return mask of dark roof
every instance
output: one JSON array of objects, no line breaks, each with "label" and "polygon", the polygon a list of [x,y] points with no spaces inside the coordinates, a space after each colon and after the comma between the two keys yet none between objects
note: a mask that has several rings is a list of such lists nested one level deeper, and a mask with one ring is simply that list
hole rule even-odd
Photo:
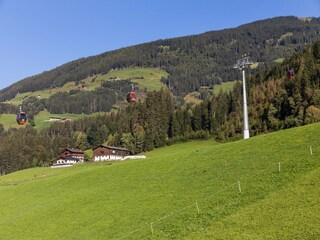
[{"label": "dark roof", "polygon": [[131,152],[127,149],[125,148],[116,147],[114,146],[100,145],[92,149],[95,149],[99,147],[103,147],[116,150],[128,151]]},{"label": "dark roof", "polygon": [[81,154],[85,153],[79,149],[71,148],[64,148],[61,152],[65,150],[67,150],[74,153],[83,153]]}]

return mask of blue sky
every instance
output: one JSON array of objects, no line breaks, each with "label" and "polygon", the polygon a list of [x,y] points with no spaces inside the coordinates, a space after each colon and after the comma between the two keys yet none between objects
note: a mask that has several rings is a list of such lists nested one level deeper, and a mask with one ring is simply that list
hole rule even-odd
[{"label": "blue sky", "polygon": [[5,0],[0,0],[0,90],[26,77],[41,73],[73,60],[128,46],[160,39],[170,38],[201,33],[208,31],[234,27],[254,21],[278,16],[319,17],[320,13],[320,0],[277,0],[259,1],[245,0],[241,1],[235,0],[164,0],[158,1],[148,0]]}]

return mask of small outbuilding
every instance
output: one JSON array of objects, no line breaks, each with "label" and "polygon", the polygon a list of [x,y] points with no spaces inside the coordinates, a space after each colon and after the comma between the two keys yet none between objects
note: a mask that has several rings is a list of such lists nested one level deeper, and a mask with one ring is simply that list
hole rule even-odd
[{"label": "small outbuilding", "polygon": [[122,160],[126,157],[131,155],[131,153],[128,149],[111,146],[100,145],[100,146],[95,147],[93,150],[93,161],[107,161]]}]

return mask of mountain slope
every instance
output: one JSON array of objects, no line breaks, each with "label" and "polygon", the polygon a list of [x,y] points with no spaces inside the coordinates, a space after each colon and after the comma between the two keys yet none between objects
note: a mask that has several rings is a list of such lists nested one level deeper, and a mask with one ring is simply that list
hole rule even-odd
[{"label": "mountain slope", "polygon": [[[273,226],[277,229],[264,227],[267,219],[273,219],[276,208],[270,208],[270,204],[277,203],[288,211],[281,211],[276,220],[296,227],[301,221],[296,214],[307,213],[309,222],[316,225],[305,224],[300,226],[299,230],[308,232],[309,236],[317,236],[318,230],[309,226],[316,226],[320,211],[319,204],[315,204],[318,191],[313,188],[319,185],[319,178],[315,177],[320,166],[319,157],[319,123],[225,144],[218,144],[212,141],[190,142],[159,149],[146,154],[147,158],[143,160],[134,160],[123,162],[84,164],[65,169],[34,168],[0,177],[0,200],[3,204],[0,210],[0,233],[2,239],[33,239],[42,238],[51,239],[72,238],[83,239],[182,239],[187,237],[217,239],[233,236],[241,229],[240,239],[253,239],[257,236],[275,236],[282,226]],[[304,204],[294,191],[308,192],[304,197],[310,200],[310,205]],[[291,239],[296,230],[288,227],[282,239]],[[258,209],[260,214],[252,218],[252,212]],[[223,226],[228,226],[230,233],[222,231]],[[246,225],[237,226],[237,221],[243,221]],[[218,228],[220,235],[213,235]],[[282,166],[279,173],[279,161]],[[288,205],[282,203],[287,200]],[[295,218],[290,220],[292,214]]]},{"label": "mountain slope", "polygon": [[54,69],[32,77],[27,78],[7,88],[0,91],[0,101],[8,100],[14,97],[17,92],[21,93],[54,87],[62,86],[67,82],[73,81],[78,82],[88,77],[106,73],[113,69],[120,69],[128,67],[161,67],[170,74],[169,80],[175,94],[181,95],[196,90],[201,86],[213,85],[222,81],[236,80],[238,73],[231,69],[236,60],[240,58],[243,53],[247,53],[256,61],[262,63],[270,63],[277,59],[289,56],[297,49],[301,49],[305,44],[313,42],[319,38],[320,18],[313,18],[307,21],[293,17],[279,17],[255,22],[232,29],[208,32],[203,34],[170,39],[160,40],[104,53],[99,55],[72,61]]}]

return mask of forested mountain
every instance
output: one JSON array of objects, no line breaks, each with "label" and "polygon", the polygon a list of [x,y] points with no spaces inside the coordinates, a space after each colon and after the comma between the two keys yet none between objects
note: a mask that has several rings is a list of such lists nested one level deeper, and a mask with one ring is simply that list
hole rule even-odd
[{"label": "forested mountain", "polygon": [[[212,137],[220,140],[235,139],[241,138],[242,132],[242,86],[239,82],[230,93],[221,92],[207,98],[200,104],[193,106],[175,106],[174,97],[169,89],[147,93],[145,100],[129,106],[116,113],[108,113],[98,116],[85,118],[69,123],[57,123],[37,133],[30,125],[25,128],[4,130],[0,123],[0,173],[6,173],[29,167],[50,164],[57,155],[60,148],[71,147],[77,147],[83,149],[92,148],[105,142],[110,145],[126,147],[134,153],[137,153],[181,141],[192,139],[205,139]],[[248,77],[248,105],[250,134],[254,135],[302,125],[320,121],[320,40],[306,47],[304,51],[295,53],[289,58],[284,61]],[[295,79],[287,79],[286,74],[287,65],[295,71]]]},{"label": "forested mountain", "polygon": [[119,69],[133,66],[140,67],[158,67],[167,71],[170,75],[168,79],[163,79],[166,83],[170,82],[174,95],[184,95],[189,92],[199,90],[200,86],[210,86],[224,81],[239,79],[239,73],[232,69],[233,64],[245,53],[250,55],[253,61],[261,63],[252,73],[263,69],[277,59],[290,56],[293,52],[301,50],[305,45],[320,39],[320,18],[301,19],[294,17],[278,17],[255,22],[230,29],[209,32],[197,35],[155,41],[104,53],[99,55],[80,59],[65,64],[52,70],[27,78],[0,91],[0,101],[4,101],[12,98],[19,93],[62,86],[67,82],[73,81],[78,82],[90,76],[106,73],[113,69]]},{"label": "forested mountain", "polygon": [[[191,139],[205,139],[211,137],[221,140],[240,139],[242,132],[242,88],[240,81],[229,94],[224,92],[205,98],[202,103],[194,106],[188,104],[184,105],[177,103],[176,98],[204,86],[211,86],[221,82],[240,78],[238,71],[232,69],[233,64],[245,53],[249,54],[253,60],[260,63],[258,68],[248,70],[248,105],[250,134],[255,135],[320,121],[320,40],[320,18],[300,19],[293,17],[280,17],[247,24],[237,28],[210,32],[199,35],[156,41],[109,52],[96,56],[73,61],[50,71],[28,78],[0,91],[0,101],[8,100],[20,92],[33,91],[61,86],[70,81],[80,82],[89,76],[106,73],[113,69],[119,69],[129,67],[156,67],[164,69],[171,75],[166,79],[162,79],[167,85],[170,81],[170,89],[146,93],[145,99],[115,113],[103,113],[95,117],[88,117],[69,123],[57,124],[38,132],[29,125],[25,128],[5,130],[0,123],[0,175],[28,167],[49,165],[57,155],[60,148],[73,147],[84,149],[92,148],[105,142],[110,145],[126,147],[135,153],[174,143]],[[80,91],[60,92],[47,99],[28,98],[24,102],[24,108],[34,115],[45,108],[52,113],[81,113],[104,112],[110,110],[112,104],[129,90],[130,82],[122,80],[102,83],[100,88],[93,91]],[[16,113],[19,107],[0,103],[0,113]],[[286,70],[289,65],[295,72],[295,79],[286,79]],[[287,57],[281,64],[273,61],[277,59]]]}]

